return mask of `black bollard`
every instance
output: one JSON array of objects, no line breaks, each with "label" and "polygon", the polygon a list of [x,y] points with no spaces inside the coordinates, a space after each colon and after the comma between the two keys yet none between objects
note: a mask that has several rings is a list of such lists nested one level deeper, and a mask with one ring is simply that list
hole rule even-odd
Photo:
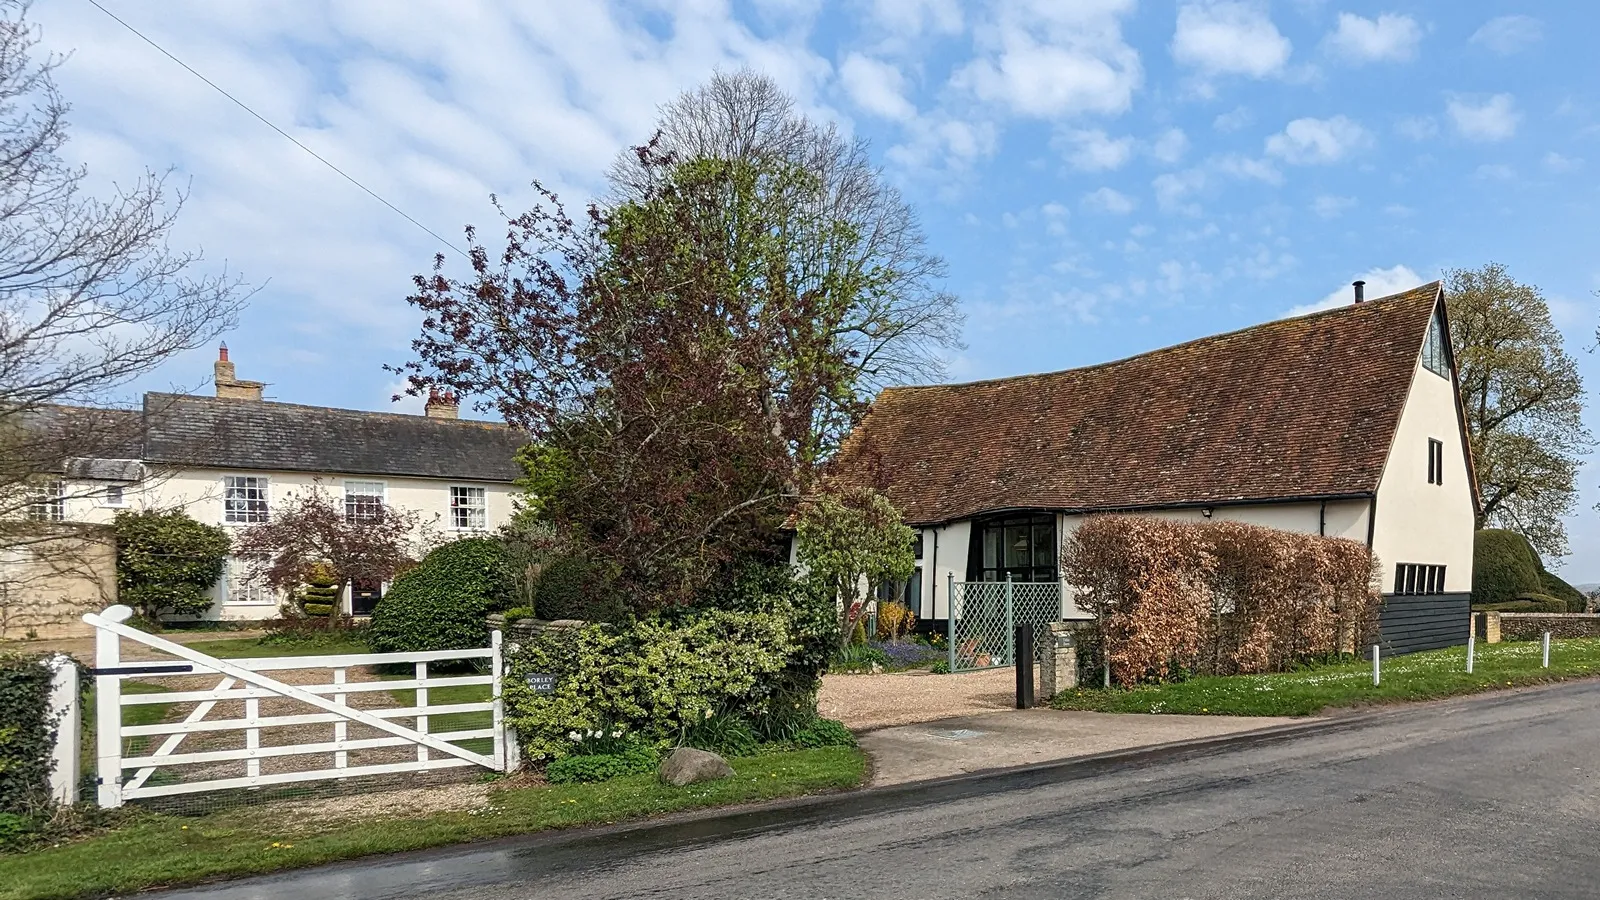
[{"label": "black bollard", "polygon": [[1035,707],[1034,648],[1034,628],[1032,624],[1025,623],[1016,626],[1014,636],[1014,654],[1016,673],[1016,709],[1029,709]]}]

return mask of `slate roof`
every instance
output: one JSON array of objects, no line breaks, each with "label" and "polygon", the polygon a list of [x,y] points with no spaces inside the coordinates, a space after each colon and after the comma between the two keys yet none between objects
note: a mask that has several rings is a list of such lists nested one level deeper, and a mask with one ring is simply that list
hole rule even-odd
[{"label": "slate roof", "polygon": [[841,448],[832,466],[838,479],[883,490],[913,525],[935,524],[1013,508],[1076,511],[1175,507],[1258,500],[1365,496],[1376,491],[1441,287],[1437,281],[1400,294],[1205,338],[1109,363],[1073,370],[962,384],[885,389]]},{"label": "slate roof", "polygon": [[520,475],[512,454],[529,440],[525,433],[504,424],[237,399],[154,393],[145,395],[143,460],[151,465],[248,470],[272,470],[384,476],[437,478],[469,481],[510,482]]}]

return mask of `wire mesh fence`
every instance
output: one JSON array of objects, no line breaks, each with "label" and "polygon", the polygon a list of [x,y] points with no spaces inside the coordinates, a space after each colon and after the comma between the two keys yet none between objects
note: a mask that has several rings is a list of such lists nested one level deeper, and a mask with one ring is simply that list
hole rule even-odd
[{"label": "wire mesh fence", "polygon": [[1026,651],[1035,657],[1050,638],[1049,624],[1061,618],[1061,590],[1059,582],[1006,582],[954,582],[951,587],[951,612],[949,622],[949,666],[952,672],[977,670],[1014,665],[1016,661],[1015,628],[1023,624],[1033,624],[1035,646]]}]

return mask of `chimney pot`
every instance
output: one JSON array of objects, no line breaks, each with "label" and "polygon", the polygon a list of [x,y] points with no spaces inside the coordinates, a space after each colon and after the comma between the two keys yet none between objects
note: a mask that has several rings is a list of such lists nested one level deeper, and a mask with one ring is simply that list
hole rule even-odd
[{"label": "chimney pot", "polygon": [[244,381],[237,379],[235,364],[230,361],[228,350],[225,343],[219,347],[219,356],[214,365],[214,383],[215,395],[220,398],[261,401],[263,398],[264,382]]},{"label": "chimney pot", "polygon": [[1354,290],[1354,303],[1359,304],[1364,302],[1364,292],[1365,280],[1357,280],[1352,283]]},{"label": "chimney pot", "polygon": [[459,419],[459,403],[455,392],[447,390],[442,391],[435,387],[430,387],[429,394],[425,407],[425,415],[430,418],[447,419]]}]

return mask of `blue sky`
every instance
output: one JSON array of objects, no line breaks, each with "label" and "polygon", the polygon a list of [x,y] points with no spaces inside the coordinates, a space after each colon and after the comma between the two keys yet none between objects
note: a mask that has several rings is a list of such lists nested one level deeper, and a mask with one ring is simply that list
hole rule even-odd
[{"label": "blue sky", "polygon": [[[102,0],[108,8],[434,230],[454,239],[463,223],[492,224],[491,191],[518,208],[536,176],[576,201],[595,193],[614,154],[648,136],[656,106],[720,68],[754,67],[775,76],[808,111],[870,141],[874,156],[917,209],[967,311],[966,349],[949,362],[957,378],[1071,368],[1346,299],[1350,280],[1365,276],[1371,295],[1433,279],[1445,268],[1496,260],[1544,290],[1592,389],[1600,389],[1600,358],[1590,352],[1600,320],[1600,263],[1593,242],[1600,229],[1600,70],[1593,57],[1600,7],[1583,3],[1077,0],[959,3],[954,0],[689,0],[630,3],[140,2]],[[68,152],[103,183],[170,166],[190,193],[175,239],[263,287],[229,341],[241,377],[264,380],[277,400],[385,410],[395,382],[380,366],[404,360],[417,319],[403,302],[411,275],[426,268],[439,244],[240,111],[83,0],[41,0],[33,11],[50,49],[74,52],[59,72],[76,131]],[[1564,574],[1576,581],[1600,581],[1600,467],[1589,467]],[[204,388],[211,354],[180,358],[140,388]]]}]

